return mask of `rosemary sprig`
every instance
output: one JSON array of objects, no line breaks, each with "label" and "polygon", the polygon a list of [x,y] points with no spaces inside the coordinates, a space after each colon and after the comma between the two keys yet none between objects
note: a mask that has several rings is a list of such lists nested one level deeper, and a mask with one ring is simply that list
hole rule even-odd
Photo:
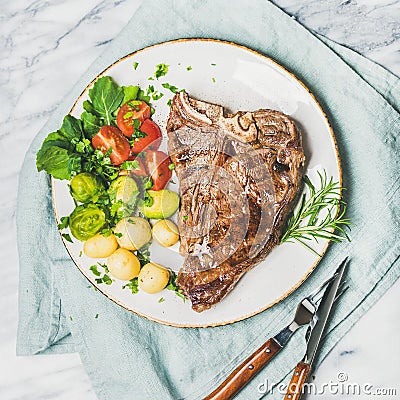
[{"label": "rosemary sprig", "polygon": [[304,175],[303,179],[308,189],[309,194],[303,194],[298,207],[288,220],[286,229],[281,239],[281,243],[297,241],[319,257],[321,255],[306,242],[313,240],[318,243],[318,239],[327,239],[328,241],[339,242],[346,240],[351,241],[345,229],[350,227],[351,223],[349,219],[344,217],[346,210],[346,203],[340,199],[340,187],[339,182],[335,182],[331,176],[328,180],[325,169],[323,173],[318,172],[320,180],[319,189],[316,189],[308,177]]}]

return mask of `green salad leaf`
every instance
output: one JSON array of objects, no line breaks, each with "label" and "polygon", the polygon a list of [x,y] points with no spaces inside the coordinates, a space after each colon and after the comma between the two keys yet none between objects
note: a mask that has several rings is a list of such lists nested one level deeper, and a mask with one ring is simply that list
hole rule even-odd
[{"label": "green salad leaf", "polygon": [[86,111],[104,119],[107,125],[111,125],[115,119],[114,114],[116,112],[124,98],[124,89],[116,84],[110,76],[103,76],[96,81],[92,89],[90,89],[88,94],[91,101],[85,101],[83,105]]},{"label": "green salad leaf", "polygon": [[78,119],[74,117],[71,115],[66,115],[64,118],[63,123],[59,131],[66,139],[73,143],[79,140],[84,137],[83,136],[82,122]]},{"label": "green salad leaf", "polygon": [[145,92],[141,89],[140,88],[138,92],[137,99],[140,100],[144,101],[149,104],[150,104],[150,96],[145,94]]},{"label": "green salad leaf", "polygon": [[47,146],[44,150],[40,150],[37,155],[37,159],[36,163],[38,171],[44,170],[55,178],[62,180],[66,179],[70,179],[71,176],[68,165],[69,165],[70,152],[66,149],[61,147],[55,146]]},{"label": "green salad leaf", "polygon": [[44,170],[55,178],[60,179],[70,179],[75,174],[80,172],[81,168],[81,156],[77,154],[75,147],[80,141],[84,139],[84,135],[82,127],[82,122],[71,115],[67,115],[64,119],[61,127],[58,131],[50,133],[46,138],[37,154],[36,163],[38,171]]},{"label": "green salad leaf", "polygon": [[125,104],[127,102],[131,100],[136,100],[138,95],[139,89],[140,89],[139,86],[122,86],[122,87],[124,94],[121,104]]},{"label": "green salad leaf", "polygon": [[81,115],[80,117],[82,121],[83,125],[83,128],[86,134],[90,139],[96,134],[97,134],[100,129],[102,125],[101,118],[87,111],[84,111]]}]

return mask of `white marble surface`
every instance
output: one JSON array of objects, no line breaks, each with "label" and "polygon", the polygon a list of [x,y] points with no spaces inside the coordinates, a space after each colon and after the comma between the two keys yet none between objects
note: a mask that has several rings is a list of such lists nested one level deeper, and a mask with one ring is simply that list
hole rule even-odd
[{"label": "white marble surface", "polygon": [[[15,1],[0,0],[0,155],[0,178],[1,182],[0,213],[0,253],[2,257],[2,288],[0,298],[0,400],[77,399],[95,399],[89,380],[76,354],[51,356],[15,357],[15,340],[17,321],[17,298],[18,266],[15,236],[15,209],[18,172],[25,152],[34,136],[69,89],[104,48],[117,34],[140,4],[140,0],[57,0]],[[336,379],[339,372],[345,372],[351,382],[370,383],[376,387],[397,388],[397,396],[389,396],[311,395],[309,399],[327,399],[400,398],[398,333],[400,329],[400,281],[394,286],[360,321],[336,347],[317,371],[315,383],[320,384]],[[375,60],[400,76],[400,0],[275,0],[275,2],[310,28],[352,48]],[[385,338],[377,351],[377,337]]]}]

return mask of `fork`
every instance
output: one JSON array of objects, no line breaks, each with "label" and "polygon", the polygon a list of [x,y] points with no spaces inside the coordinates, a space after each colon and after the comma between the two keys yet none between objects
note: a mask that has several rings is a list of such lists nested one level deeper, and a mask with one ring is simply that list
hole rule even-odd
[{"label": "fork", "polygon": [[[293,321],[276,335],[268,340],[233,371],[220,386],[207,396],[203,400],[227,400],[231,398],[236,394],[252,379],[257,375],[264,366],[276,356],[288,342],[295,332],[301,327],[310,323],[313,319],[317,311],[318,305],[322,298],[327,285],[338,275],[336,273],[307,296],[301,300],[297,307]],[[345,282],[342,282],[335,300],[344,293],[347,287],[343,289]]]}]

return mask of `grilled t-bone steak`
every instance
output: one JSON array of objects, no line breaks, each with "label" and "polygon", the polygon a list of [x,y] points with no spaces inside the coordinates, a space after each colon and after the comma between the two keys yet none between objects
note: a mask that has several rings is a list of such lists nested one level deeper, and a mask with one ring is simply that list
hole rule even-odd
[{"label": "grilled t-bone steak", "polygon": [[184,265],[178,275],[177,283],[191,301],[193,309],[198,312],[205,310],[221,300],[235,285],[244,273],[263,260],[279,241],[286,218],[291,210],[299,189],[305,157],[303,152],[300,131],[289,117],[278,111],[263,109],[252,112],[238,112],[233,115],[225,112],[222,106],[190,98],[186,92],[180,92],[174,96],[167,125],[169,152],[180,183],[181,206],[178,218],[178,225],[181,237],[180,251],[185,257]]}]

